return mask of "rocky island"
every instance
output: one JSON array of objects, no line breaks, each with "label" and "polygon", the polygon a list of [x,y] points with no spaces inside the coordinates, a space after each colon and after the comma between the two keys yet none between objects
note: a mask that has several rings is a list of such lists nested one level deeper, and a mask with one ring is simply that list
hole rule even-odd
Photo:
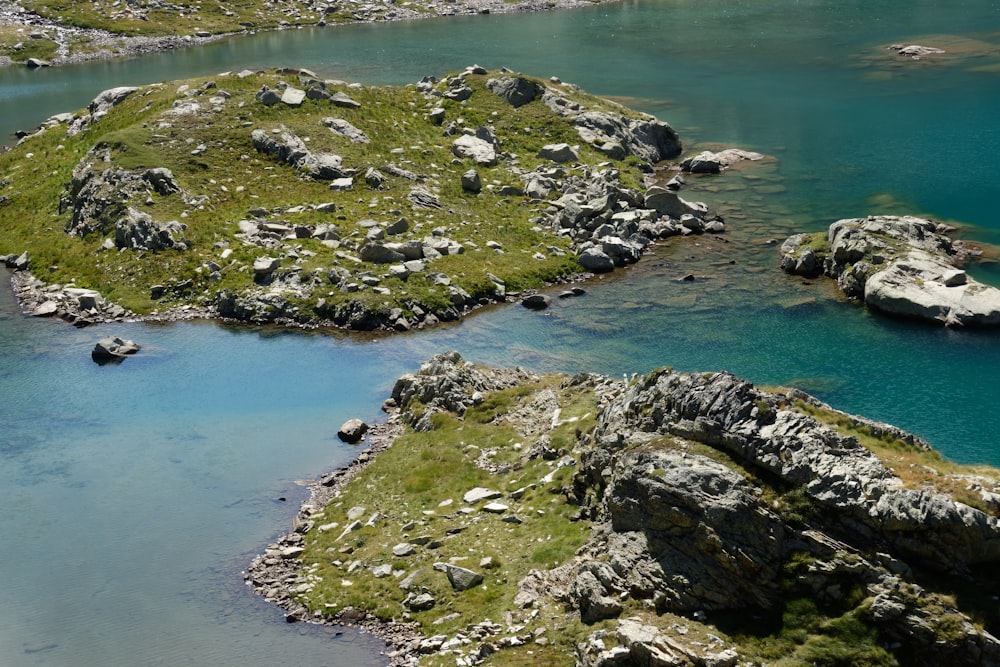
[{"label": "rocky island", "polygon": [[866,218],[841,220],[831,225],[827,234],[797,234],[787,239],[781,247],[781,266],[786,272],[812,278],[823,274],[836,280],[839,288],[849,297],[863,302],[872,308],[892,315],[955,326],[1000,327],[1000,290],[975,280],[961,267],[979,253],[978,248],[948,237],[948,228],[929,220],[908,216],[870,216]]},{"label": "rocky island", "polygon": [[989,665],[1000,664],[994,568],[1000,556],[1000,479],[995,470],[948,464],[920,439],[891,426],[837,411],[798,390],[761,389],[726,373],[680,373],[667,368],[622,381],[585,373],[571,377],[474,366],[452,352],[428,360],[417,373],[400,377],[384,407],[391,415],[357,462],[320,480],[289,533],[253,562],[246,575],[252,588],[286,608],[289,621],[360,624],[388,638],[394,664],[713,665]]},{"label": "rocky island", "polygon": [[0,158],[0,255],[15,272],[15,283],[25,311],[81,323],[126,318],[218,317],[256,323],[403,330],[456,319],[482,305],[517,299],[522,292],[587,273],[607,272],[632,263],[654,242],[671,236],[723,232],[726,225],[703,205],[680,197],[678,179],[660,184],[653,166],[682,153],[680,138],[667,123],[588,94],[569,84],[472,66],[461,72],[392,89],[325,80],[306,70],[244,71],[205,79],[104,91],[85,110],[54,116]]}]

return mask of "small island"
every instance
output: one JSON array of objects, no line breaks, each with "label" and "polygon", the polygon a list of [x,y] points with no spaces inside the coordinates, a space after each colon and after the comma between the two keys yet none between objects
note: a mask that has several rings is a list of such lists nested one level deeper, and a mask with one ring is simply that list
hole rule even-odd
[{"label": "small island", "polygon": [[252,563],[246,575],[249,586],[286,609],[287,620],[361,625],[388,639],[396,665],[550,664],[555,665],[743,665],[747,664],[986,665],[1000,662],[993,570],[1000,557],[1000,477],[995,469],[955,465],[942,459],[927,443],[894,427],[838,411],[795,389],[762,389],[726,373],[684,373],[665,368],[623,381],[596,375],[539,375],[522,370],[474,366],[453,352],[437,356],[397,381],[384,407],[390,414],[356,462],[319,480],[290,532]]},{"label": "small island", "polygon": [[658,184],[653,166],[682,154],[680,138],[667,123],[588,94],[569,84],[472,66],[461,72],[400,87],[380,87],[325,80],[304,69],[224,73],[212,78],[104,91],[85,110],[54,116],[0,158],[0,255],[15,272],[15,285],[26,313],[60,316],[72,322],[209,317],[256,323],[403,331],[457,319],[483,305],[518,300],[526,291],[631,264],[654,242],[669,237],[723,232],[726,226],[703,205],[678,195],[679,180]]},{"label": "small island", "polygon": [[869,216],[865,218],[841,220],[832,224],[826,234],[795,234],[781,245],[781,266],[786,272],[811,278],[824,275],[836,280],[838,287],[849,297],[863,302],[875,310],[900,317],[953,326],[1000,327],[1000,289],[982,283],[969,276],[962,266],[979,255],[982,250],[960,240],[950,239],[948,226],[912,216]]}]

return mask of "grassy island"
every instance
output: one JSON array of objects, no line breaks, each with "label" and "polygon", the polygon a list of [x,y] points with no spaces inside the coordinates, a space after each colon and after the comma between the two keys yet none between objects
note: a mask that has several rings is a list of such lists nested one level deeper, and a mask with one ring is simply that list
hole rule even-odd
[{"label": "grassy island", "polygon": [[[456,318],[475,307],[582,273],[576,254],[589,247],[604,271],[633,261],[650,240],[680,232],[679,224],[667,224],[685,203],[670,192],[646,203],[640,189],[649,164],[680,153],[677,135],[666,124],[562,83],[472,67],[463,72],[402,87],[375,87],[324,80],[304,70],[228,73],[201,79],[106,91],[85,110],[56,116],[0,158],[0,254],[44,284],[96,291],[104,301],[139,316],[192,312],[258,322],[329,323],[354,329],[405,328]],[[58,312],[74,310],[62,300]]]}]

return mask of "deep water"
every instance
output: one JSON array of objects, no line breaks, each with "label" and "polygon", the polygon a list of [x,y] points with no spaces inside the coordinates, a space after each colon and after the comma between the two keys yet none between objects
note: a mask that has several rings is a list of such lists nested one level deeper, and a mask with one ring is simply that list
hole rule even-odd
[{"label": "deep water", "polygon": [[[727,217],[728,234],[663,245],[632,270],[586,284],[587,296],[558,301],[544,314],[514,306],[490,309],[458,325],[390,339],[360,340],[345,337],[223,327],[210,323],[105,325],[80,330],[19,315],[6,289],[0,299],[0,665],[379,665],[378,644],[359,634],[284,623],[279,612],[246,593],[239,572],[256,552],[287,527],[303,494],[297,483],[347,461],[357,451],[336,441],[336,428],[349,417],[375,418],[393,379],[433,353],[454,348],[473,360],[566,372],[597,371],[619,376],[667,365],[686,370],[725,369],[759,383],[797,385],[839,408],[895,423],[924,437],[953,460],[1000,464],[996,378],[1000,376],[1000,333],[951,330],[885,319],[838,298],[827,285],[786,277],[777,270],[776,241],[796,231],[817,231],[838,218],[878,213],[912,213],[960,224],[963,237],[998,243],[1000,183],[1000,10],[996,2],[661,0],[538,15],[495,16],[270,33],[135,60],[32,71],[0,70],[0,133],[33,126],[52,113],[82,107],[103,88],[272,65],[302,65],[330,77],[380,84],[402,84],[476,63],[561,78],[657,115],[677,128],[690,151],[722,143],[757,150],[775,158],[716,177],[692,180],[685,196],[708,201]],[[93,342],[109,332],[135,339],[144,349],[120,365],[99,367],[88,359]],[[939,59],[899,60],[884,49],[890,43],[938,44],[950,52]],[[981,278],[1000,285],[1000,270],[987,262],[972,269]]]}]

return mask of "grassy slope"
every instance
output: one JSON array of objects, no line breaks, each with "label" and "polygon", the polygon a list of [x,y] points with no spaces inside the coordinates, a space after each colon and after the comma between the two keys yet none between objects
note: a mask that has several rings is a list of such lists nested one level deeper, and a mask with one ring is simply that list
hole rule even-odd
[{"label": "grassy slope", "polygon": [[[541,163],[535,156],[541,145],[563,141],[580,144],[576,131],[538,100],[516,110],[483,87],[488,76],[467,77],[475,92],[469,101],[427,100],[414,88],[339,87],[363,105],[358,109],[338,108],[325,101],[308,100],[297,110],[281,104],[268,108],[253,98],[262,85],[276,86],[280,80],[299,86],[296,75],[259,74],[242,78],[232,75],[147,87],[132,95],[89,130],[68,138],[64,126],[53,127],[0,157],[0,198],[0,254],[30,252],[34,273],[47,282],[70,283],[98,290],[107,298],[139,313],[185,302],[186,295],[155,304],[150,297],[150,286],[193,281],[192,293],[214,294],[219,288],[239,292],[253,287],[252,260],[269,252],[245,245],[233,235],[249,210],[261,207],[272,210],[334,201],[335,213],[308,212],[278,217],[290,224],[335,224],[345,239],[364,236],[359,221],[372,218],[388,225],[403,216],[410,222],[410,232],[392,240],[421,239],[436,228],[445,228],[449,237],[466,245],[467,253],[434,260],[427,272],[446,272],[456,284],[475,296],[491,291],[489,272],[507,281],[509,291],[534,287],[580,270],[573,257],[550,251],[567,247],[566,241],[534,228],[531,221],[543,204],[518,197],[463,193],[459,176],[473,164],[455,159],[449,152],[451,141],[426,115],[438,103],[446,109],[448,120],[463,119],[465,127],[492,124],[505,150],[519,155],[516,165],[529,170]],[[186,205],[180,193],[131,202],[158,221],[180,220],[189,226],[184,236],[194,244],[189,252],[99,252],[104,236],[70,237],[63,230],[71,212],[59,210],[75,165],[94,147],[111,155],[110,165],[133,169],[168,167],[185,193],[208,198],[199,206]],[[253,128],[271,130],[282,125],[309,140],[310,151],[331,151],[343,156],[345,166],[360,169],[354,191],[330,192],[326,183],[304,179],[293,169],[256,152],[249,137]],[[360,266],[380,278],[393,295],[387,298],[368,290],[345,295],[328,284],[313,295],[334,304],[353,298],[376,310],[419,303],[438,306],[449,302],[447,292],[416,276],[406,281],[389,277],[387,265]],[[379,168],[391,162],[428,178],[423,186],[437,191],[444,207],[434,211],[414,207],[406,198],[414,182],[390,176],[388,190],[368,190],[361,178],[369,165]],[[302,258],[299,274],[321,282],[332,267],[360,268],[312,238],[293,242]],[[333,134],[319,122],[329,116],[344,118],[371,136],[371,144],[354,143]],[[479,169],[485,185],[521,184],[503,164]],[[195,100],[203,110],[196,115],[163,115],[178,100]],[[567,94],[592,106],[628,113],[623,107],[565,89]],[[639,183],[634,157],[620,164],[625,181]],[[593,165],[608,159],[583,144],[580,158]],[[209,283],[207,262],[222,264],[222,280]],[[208,100],[223,91],[231,96],[216,110]],[[225,245],[235,251],[226,261],[219,259]],[[491,240],[502,244],[504,253],[485,247]]]}]

